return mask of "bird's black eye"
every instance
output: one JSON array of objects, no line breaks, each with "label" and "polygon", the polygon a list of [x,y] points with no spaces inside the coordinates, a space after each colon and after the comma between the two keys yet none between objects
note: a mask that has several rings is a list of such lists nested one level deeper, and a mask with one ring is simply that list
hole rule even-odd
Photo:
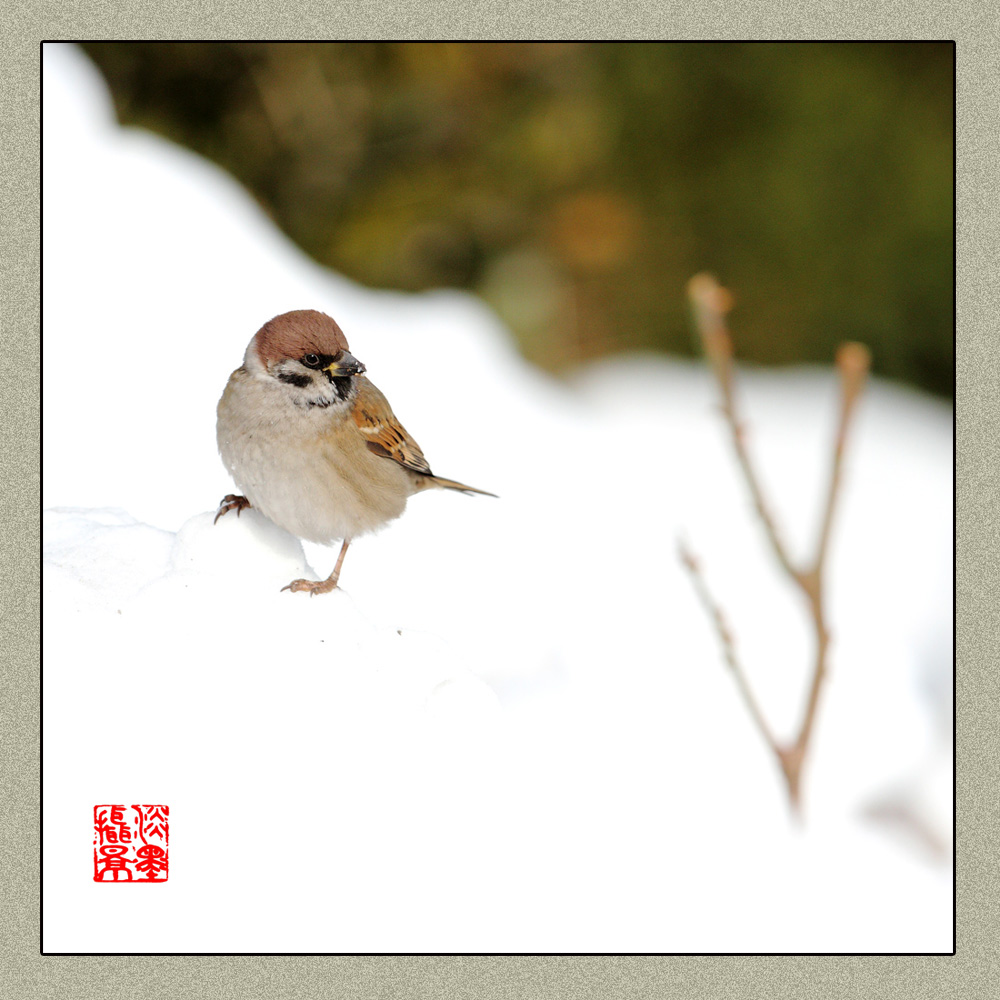
[{"label": "bird's black eye", "polygon": [[302,364],[309,368],[318,368],[320,364],[320,358],[315,354],[306,354],[301,360]]}]

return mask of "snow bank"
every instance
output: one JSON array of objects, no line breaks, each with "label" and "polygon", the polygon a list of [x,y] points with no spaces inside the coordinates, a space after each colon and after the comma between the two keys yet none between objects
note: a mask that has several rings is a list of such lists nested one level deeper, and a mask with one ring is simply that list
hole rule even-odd
[{"label": "snow bank", "polygon": [[[281,235],[230,176],[152,134],[117,127],[102,80],[76,47],[46,44],[44,55],[44,758],[46,951],[422,952],[949,951],[952,946],[951,866],[930,860],[921,832],[947,844],[951,827],[951,415],[942,404],[877,382],[859,412],[830,564],[831,671],[806,777],[807,826],[789,822],[779,777],[723,667],[715,639],[676,559],[676,535],[684,533],[731,618],[749,674],[779,734],[795,730],[807,677],[811,641],[797,599],[776,573],[728,451],[709,380],[700,365],[649,358],[617,358],[561,384],[525,364],[495,317],[471,297],[446,291],[414,296],[366,290],[315,265]],[[498,493],[501,500],[445,494],[418,495],[400,522],[350,548],[338,592],[314,598],[279,591],[294,576],[329,574],[337,551],[298,542],[252,510],[211,523],[218,500],[232,488],[214,448],[215,401],[261,322],[292,307],[329,311],[438,472]],[[750,374],[740,383],[763,476],[795,552],[808,549],[826,477],[837,391],[829,371]],[[109,890],[88,880],[90,808],[107,801],[169,803],[172,817],[170,882],[154,891]]]}]

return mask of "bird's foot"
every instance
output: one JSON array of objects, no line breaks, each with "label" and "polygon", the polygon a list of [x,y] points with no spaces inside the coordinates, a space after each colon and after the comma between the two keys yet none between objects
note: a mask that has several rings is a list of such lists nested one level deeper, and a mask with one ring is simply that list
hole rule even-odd
[{"label": "bird's foot", "polygon": [[220,517],[232,510],[236,509],[238,517],[242,509],[251,508],[251,502],[244,496],[240,495],[228,494],[223,499],[220,504],[218,511],[212,523],[216,524]]},{"label": "bird's foot", "polygon": [[282,592],[286,590],[293,592],[309,592],[311,597],[313,595],[327,593],[337,588],[337,577],[331,577],[323,581],[313,581],[302,579],[298,579],[293,581],[289,584],[282,588]]}]

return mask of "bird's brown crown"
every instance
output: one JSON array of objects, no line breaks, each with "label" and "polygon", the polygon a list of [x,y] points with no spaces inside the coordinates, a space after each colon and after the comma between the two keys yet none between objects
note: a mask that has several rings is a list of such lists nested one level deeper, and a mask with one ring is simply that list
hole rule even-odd
[{"label": "bird's brown crown", "polygon": [[255,337],[258,355],[265,366],[284,359],[301,357],[310,353],[333,356],[349,349],[345,335],[337,323],[329,316],[316,310],[294,310],[275,317],[263,325]]}]

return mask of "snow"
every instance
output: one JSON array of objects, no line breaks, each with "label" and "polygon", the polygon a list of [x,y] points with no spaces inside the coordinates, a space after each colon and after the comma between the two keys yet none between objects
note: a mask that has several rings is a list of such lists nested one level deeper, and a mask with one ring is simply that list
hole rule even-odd
[{"label": "snow", "polygon": [[[413,296],[363,288],[314,264],[278,232],[242,187],[214,166],[154,135],[117,126],[102,79],[77,47],[44,45],[44,828],[44,944],[50,952],[948,952],[952,950],[952,415],[940,401],[876,380],[868,389],[852,438],[829,564],[830,672],[805,777],[806,823],[790,820],[778,771],[752,725],[675,550],[684,536],[728,615],[757,695],[779,735],[795,732],[806,686],[812,642],[798,597],[776,571],[730,453],[709,377],[700,364],[653,357],[611,358],[562,383],[527,365],[494,315],[470,295],[441,291]],[[212,522],[219,499],[233,488],[215,451],[215,403],[251,336],[266,318],[296,307],[330,312],[437,472],[500,494],[498,500],[444,493],[415,496],[403,518],[348,551],[338,592],[314,598],[279,590],[295,576],[329,574],[338,550],[299,542],[251,510]],[[794,553],[809,551],[826,482],[837,390],[831,370],[743,372],[739,388],[762,478]],[[89,877],[92,806],[110,802],[164,802],[171,807],[171,877],[156,890],[109,889]],[[920,829],[946,845],[943,860],[925,849]]]}]

